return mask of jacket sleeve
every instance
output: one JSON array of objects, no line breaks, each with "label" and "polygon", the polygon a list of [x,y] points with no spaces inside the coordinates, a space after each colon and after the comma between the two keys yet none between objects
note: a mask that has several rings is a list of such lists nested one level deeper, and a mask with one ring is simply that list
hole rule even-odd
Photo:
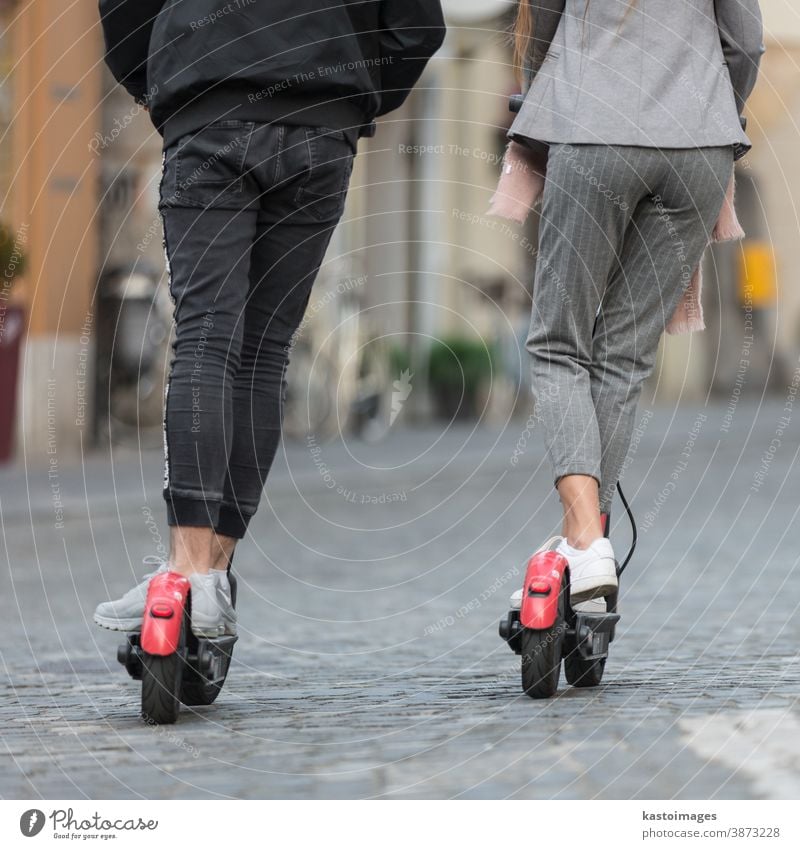
[{"label": "jacket sleeve", "polygon": [[147,91],[146,71],[150,38],[155,19],[167,0],[99,0],[99,8],[106,49],[105,60],[114,77],[139,102],[145,102]]},{"label": "jacket sleeve", "polygon": [[734,92],[737,106],[740,116],[757,80],[761,56],[764,51],[762,21],[758,0],[715,0],[715,10],[723,51]]},{"label": "jacket sleeve", "polygon": [[439,0],[385,0],[381,3],[379,40],[380,44],[380,66],[382,101],[378,114],[383,115],[400,107],[404,102],[419,79],[429,59],[439,48],[443,42],[446,30],[443,14]]},{"label": "jacket sleeve", "polygon": [[564,11],[566,0],[528,0],[531,4],[534,23],[534,29],[527,63],[524,69],[524,88],[526,93],[539,70],[549,50]]}]

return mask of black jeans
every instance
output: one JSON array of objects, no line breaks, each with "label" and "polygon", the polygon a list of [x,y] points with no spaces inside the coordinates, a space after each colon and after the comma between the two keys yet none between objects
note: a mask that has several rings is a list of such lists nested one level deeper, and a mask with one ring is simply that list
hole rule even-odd
[{"label": "black jeans", "polygon": [[161,212],[170,291],[175,303],[174,355],[165,400],[165,497],[170,525],[209,527],[226,536],[242,538],[260,500],[263,487],[279,443],[286,371],[292,337],[299,325],[333,231],[341,216],[353,163],[356,141],[347,133],[316,128],[226,120],[179,138],[164,150],[159,208]]}]

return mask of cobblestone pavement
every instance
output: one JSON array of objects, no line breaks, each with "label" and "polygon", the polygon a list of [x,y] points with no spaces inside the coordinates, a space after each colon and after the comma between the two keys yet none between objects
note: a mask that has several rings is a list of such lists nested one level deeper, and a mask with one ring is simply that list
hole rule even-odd
[{"label": "cobblestone pavement", "polygon": [[[160,496],[160,457],[120,453],[56,467],[55,481],[44,465],[0,473],[4,548],[0,613],[3,621],[0,795],[5,798],[388,797],[645,798],[797,798],[800,788],[797,544],[799,429],[781,402],[757,406],[740,401],[732,407],[643,407],[625,481],[639,521],[640,543],[622,590],[622,619],[602,687],[591,691],[562,687],[556,699],[536,703],[520,693],[518,660],[497,637],[496,626],[531,549],[555,530],[558,512],[538,436],[516,421],[504,427],[397,430],[384,442],[288,446],[277,464],[266,501],[237,557],[242,629],[229,682],[215,706],[185,711],[173,727],[146,727],[137,717],[139,690],[114,660],[118,637],[90,624],[94,604],[129,588],[144,555],[157,553],[166,532]],[[629,530],[617,511],[614,540],[624,552]]]}]

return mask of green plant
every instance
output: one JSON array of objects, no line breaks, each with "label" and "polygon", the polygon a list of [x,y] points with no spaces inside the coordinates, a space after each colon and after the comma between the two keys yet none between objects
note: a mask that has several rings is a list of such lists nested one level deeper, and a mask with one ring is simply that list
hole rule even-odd
[{"label": "green plant", "polygon": [[389,348],[389,363],[390,373],[395,376],[401,374],[402,372],[411,370],[411,357],[408,348],[397,345],[394,345]]},{"label": "green plant", "polygon": [[0,284],[7,288],[13,280],[25,271],[26,255],[21,248],[15,235],[4,223],[0,222]]},{"label": "green plant", "polygon": [[458,414],[467,415],[475,413],[478,397],[482,388],[490,382],[495,365],[496,354],[493,347],[488,346],[480,339],[461,336],[452,336],[435,341],[430,348],[428,367],[429,384],[441,413],[446,416]]}]

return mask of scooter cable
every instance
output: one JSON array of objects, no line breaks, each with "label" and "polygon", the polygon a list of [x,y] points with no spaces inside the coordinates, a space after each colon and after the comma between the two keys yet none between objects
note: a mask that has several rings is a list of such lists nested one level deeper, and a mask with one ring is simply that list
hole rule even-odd
[{"label": "scooter cable", "polygon": [[622,574],[632,557],[634,553],[638,539],[638,536],[635,518],[619,482],[617,482],[617,488],[619,495],[630,521],[632,533],[632,541],[628,553],[619,569],[619,574]]}]

